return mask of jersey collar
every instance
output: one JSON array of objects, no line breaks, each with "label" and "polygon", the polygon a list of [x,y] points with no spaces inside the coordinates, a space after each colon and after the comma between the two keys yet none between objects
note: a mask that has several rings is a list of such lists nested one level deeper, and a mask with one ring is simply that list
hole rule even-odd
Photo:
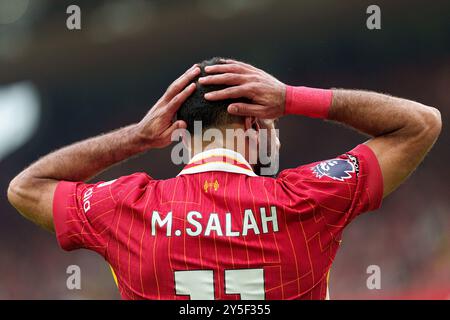
[{"label": "jersey collar", "polygon": [[178,175],[191,174],[212,171],[219,171],[243,174],[250,176],[256,176],[250,165],[241,154],[229,149],[219,148],[209,150],[196,154]]}]

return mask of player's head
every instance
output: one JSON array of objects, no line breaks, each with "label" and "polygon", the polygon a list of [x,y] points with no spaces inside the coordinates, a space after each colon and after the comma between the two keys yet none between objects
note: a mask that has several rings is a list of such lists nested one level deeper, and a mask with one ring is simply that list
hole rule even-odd
[{"label": "player's head", "polygon": [[196,121],[201,123],[203,131],[210,128],[226,128],[232,125],[243,125],[246,117],[232,115],[227,112],[227,106],[234,102],[248,102],[248,100],[243,98],[239,99],[232,99],[216,101],[209,101],[204,98],[205,94],[212,91],[216,91],[227,87],[228,86],[210,85],[203,85],[198,82],[199,78],[207,75],[204,67],[213,65],[222,64],[221,58],[216,57],[211,59],[203,61],[197,64],[201,68],[201,73],[195,80],[197,88],[195,92],[189,97],[179,109],[177,113],[177,119],[182,120],[186,122],[189,133],[194,134],[194,124]]},{"label": "player's head", "polygon": [[[229,86],[224,85],[203,85],[198,82],[199,78],[207,75],[204,67],[223,63],[221,58],[217,57],[197,63],[201,70],[200,75],[194,80],[196,83],[196,90],[183,104],[179,109],[177,113],[177,120],[182,120],[186,122],[188,131],[191,137],[187,143],[192,155],[202,150],[193,150],[193,139],[201,138],[202,143],[197,145],[201,145],[203,150],[207,144],[211,146],[211,140],[214,140],[215,147],[230,148],[229,143],[231,142],[234,150],[239,152],[245,156],[254,167],[256,172],[261,166],[261,158],[260,145],[264,146],[264,149],[269,149],[264,153],[278,158],[279,138],[271,132],[267,133],[264,137],[265,143],[261,144],[261,128],[271,129],[274,128],[274,122],[270,120],[261,121],[253,117],[236,116],[228,113],[227,108],[232,103],[240,102],[249,103],[249,99],[243,98],[231,99],[216,101],[210,101],[203,98],[206,93],[223,89]],[[214,132],[222,134],[225,138],[221,140],[216,136]],[[234,136],[230,139],[228,133],[233,132]],[[209,140],[205,142],[205,137],[209,137]],[[224,145],[217,145],[221,142]]]}]

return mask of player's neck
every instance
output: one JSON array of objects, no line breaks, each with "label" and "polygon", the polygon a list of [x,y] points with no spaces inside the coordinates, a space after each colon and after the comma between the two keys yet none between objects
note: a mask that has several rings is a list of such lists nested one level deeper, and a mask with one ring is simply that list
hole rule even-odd
[{"label": "player's neck", "polygon": [[209,128],[193,134],[189,140],[189,146],[191,158],[202,152],[215,149],[225,149],[233,151],[242,155],[247,162],[252,163],[249,159],[251,154],[257,154],[257,146],[258,142],[257,133],[255,130],[246,130],[246,127],[244,123],[233,123],[228,125],[225,127],[221,127]]},{"label": "player's neck", "polygon": [[237,145],[231,141],[218,141],[214,140],[213,142],[205,143],[203,143],[201,148],[196,148],[195,151],[191,152],[192,157],[193,156],[200,153],[210,150],[219,149],[225,149],[233,151],[239,153],[243,156],[245,157],[247,148],[245,146],[241,146]]},{"label": "player's neck", "polygon": [[[203,136],[203,140],[201,137],[196,137],[191,141],[191,149],[190,147],[191,158],[198,154],[209,150],[220,149],[225,149],[233,151],[240,154],[248,161],[249,147],[248,139],[242,138],[244,140],[240,141],[241,138],[232,134],[213,134],[209,136]],[[221,130],[217,130],[217,133]]]}]

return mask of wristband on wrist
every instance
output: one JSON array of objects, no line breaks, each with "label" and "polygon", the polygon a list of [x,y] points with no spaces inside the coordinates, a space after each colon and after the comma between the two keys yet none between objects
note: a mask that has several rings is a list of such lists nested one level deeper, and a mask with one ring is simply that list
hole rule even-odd
[{"label": "wristband on wrist", "polygon": [[300,87],[286,86],[285,110],[284,114],[292,114],[305,116],[313,118],[320,118],[325,119],[328,117],[328,113],[332,103],[332,98],[333,92],[329,89],[320,89],[305,87]]}]

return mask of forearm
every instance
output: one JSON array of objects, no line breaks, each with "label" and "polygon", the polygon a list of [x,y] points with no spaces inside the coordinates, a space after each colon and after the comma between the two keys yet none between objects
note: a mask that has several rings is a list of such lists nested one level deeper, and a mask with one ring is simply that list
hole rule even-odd
[{"label": "forearm", "polygon": [[[399,139],[412,137],[427,131],[434,130],[440,116],[438,110],[413,101],[373,92],[358,90],[333,89],[328,90],[303,87],[293,87],[287,86],[285,113],[325,119],[334,121],[344,124],[373,137],[388,136],[395,137]],[[425,144],[429,141],[421,141]]]},{"label": "forearm", "polygon": [[331,107],[328,113],[328,119],[342,123],[358,130],[373,137],[385,135],[391,135],[407,137],[415,135],[423,131],[426,126],[434,124],[434,120],[437,110],[420,103],[373,92],[353,90],[334,89]]},{"label": "forearm", "polygon": [[41,179],[45,179],[73,181],[86,181],[100,173],[111,166],[144,151],[148,148],[148,142],[142,138],[137,129],[136,125],[133,125],[102,135],[79,142],[61,149],[46,156],[41,159],[22,172],[21,175]]}]

